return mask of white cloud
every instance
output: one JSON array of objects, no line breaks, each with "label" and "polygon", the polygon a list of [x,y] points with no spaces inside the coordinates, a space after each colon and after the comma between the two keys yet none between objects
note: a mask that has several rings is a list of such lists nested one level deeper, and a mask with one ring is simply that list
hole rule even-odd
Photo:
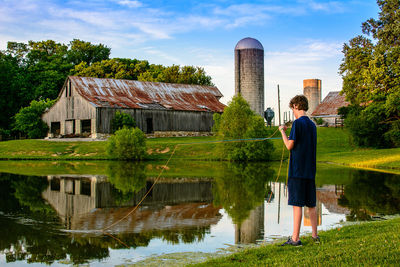
[{"label": "white cloud", "polygon": [[328,13],[341,13],[345,11],[345,7],[344,4],[338,1],[328,1],[322,2],[322,1],[304,0],[300,0],[299,2],[311,8],[312,10],[317,11],[322,11]]},{"label": "white cloud", "polygon": [[129,7],[130,8],[135,8],[142,7],[143,5],[140,1],[124,0],[122,1],[118,1],[119,4],[125,6]]}]

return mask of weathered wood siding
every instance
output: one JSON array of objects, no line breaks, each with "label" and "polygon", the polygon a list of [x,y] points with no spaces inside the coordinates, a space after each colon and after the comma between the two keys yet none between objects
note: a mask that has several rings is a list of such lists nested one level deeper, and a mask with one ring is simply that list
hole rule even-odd
[{"label": "weathered wood siding", "polygon": [[[96,110],[95,106],[90,103],[77,93],[71,84],[68,79],[63,87],[62,91],[60,92],[59,97],[56,103],[47,111],[42,115],[42,120],[50,127],[52,122],[60,122],[61,126],[61,134],[69,134],[74,133],[74,128],[76,132],[80,131],[80,120],[93,120],[93,123],[96,119]],[[96,131],[92,128],[92,132]],[[75,125],[74,127],[71,125]]]},{"label": "weathered wood siding", "polygon": [[99,133],[111,133],[111,121],[114,117],[117,110],[118,111],[131,115],[135,120],[137,125],[142,131],[147,132],[150,126],[147,123],[147,119],[152,119],[153,125],[153,131],[183,131],[206,132],[210,132],[213,125],[213,112],[182,111],[168,110],[131,109],[100,108],[97,109],[97,118],[98,118],[96,127]]},{"label": "weathered wood siding", "polygon": [[84,99],[78,94],[74,90],[73,85],[72,87],[70,96],[66,96],[66,92],[65,92],[68,88],[68,80],[62,90],[59,96],[58,100],[48,111],[43,114],[42,118],[49,126],[51,122],[58,121],[71,120],[75,119],[80,120],[91,119],[95,119],[96,113],[96,108],[90,103]]}]

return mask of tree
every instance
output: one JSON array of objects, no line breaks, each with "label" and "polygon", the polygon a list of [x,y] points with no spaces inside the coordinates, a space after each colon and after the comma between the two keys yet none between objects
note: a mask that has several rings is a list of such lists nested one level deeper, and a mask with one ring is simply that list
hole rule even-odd
[{"label": "tree", "polygon": [[[220,140],[239,139],[264,138],[268,137],[269,131],[264,122],[262,117],[254,114],[249,105],[243,97],[239,95],[235,95],[232,99],[217,122],[218,126],[218,130],[217,134]],[[265,161],[270,159],[271,154],[274,148],[272,144],[268,139],[263,141],[253,142],[232,142],[222,143],[217,146],[217,153],[219,153],[221,157],[231,161]]]},{"label": "tree", "polygon": [[74,67],[72,71],[72,75],[87,77],[109,78],[134,80],[171,83],[195,84],[213,86],[211,79],[211,77],[206,74],[203,68],[190,66],[186,66],[180,67],[179,65],[175,65],[167,67],[160,65],[149,64],[149,62],[145,60],[130,59],[122,58],[113,58],[96,62],[90,65],[86,62],[82,62]]},{"label": "tree", "polygon": [[363,130],[359,127],[349,127],[354,135],[360,136],[359,140],[371,140],[377,136],[382,136],[384,142],[377,143],[361,142],[355,142],[359,145],[374,146],[400,146],[400,135],[397,130],[400,129],[400,65],[397,63],[400,62],[400,2],[397,0],[378,0],[377,3],[381,11],[377,20],[371,18],[362,24],[362,30],[365,35],[372,37],[372,40],[362,36],[358,36],[350,40],[348,44],[344,44],[343,50],[344,58],[339,70],[343,78],[343,87],[342,91],[346,96],[346,100],[358,108],[350,107],[345,118],[345,124],[350,125],[350,122],[363,122],[368,127],[372,127],[378,129],[377,131],[367,131]]},{"label": "tree", "polygon": [[21,108],[19,112],[15,116],[15,125],[14,129],[21,132],[21,133],[26,134],[30,138],[43,138],[46,134],[48,130],[48,126],[43,120],[42,122],[41,116],[46,109],[51,107],[56,101],[47,99],[45,100],[41,100],[39,101],[33,100],[28,107]]},{"label": "tree", "polygon": [[17,113],[21,106],[27,105],[27,98],[26,93],[28,84],[24,75],[23,69],[19,65],[19,61],[17,56],[7,55],[0,52],[0,104],[2,111],[0,114],[0,128],[5,129],[9,129],[12,122],[12,117]]},{"label": "tree", "polygon": [[108,59],[110,55],[111,49],[102,44],[95,45],[78,39],[75,39],[69,43],[70,48],[67,53],[68,59],[73,65],[77,65],[83,62],[87,63],[89,66],[93,63]]}]

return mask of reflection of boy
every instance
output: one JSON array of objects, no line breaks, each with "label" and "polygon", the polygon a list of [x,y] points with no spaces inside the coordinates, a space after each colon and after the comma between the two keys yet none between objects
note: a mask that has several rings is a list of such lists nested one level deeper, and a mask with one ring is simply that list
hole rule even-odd
[{"label": "reflection of boy", "polygon": [[292,110],[296,119],[293,123],[289,138],[285,134],[286,126],[279,127],[285,145],[290,152],[290,156],[288,180],[288,187],[289,197],[288,204],[293,206],[293,235],[282,245],[290,245],[297,246],[302,244],[299,239],[299,235],[302,217],[302,207],[308,206],[312,228],[312,236],[315,241],[319,242],[319,238],[317,234],[316,194],[315,180],[316,166],[316,141],[317,137],[315,124],[305,115],[308,108],[308,99],[303,95],[298,95],[291,99],[289,106]]}]

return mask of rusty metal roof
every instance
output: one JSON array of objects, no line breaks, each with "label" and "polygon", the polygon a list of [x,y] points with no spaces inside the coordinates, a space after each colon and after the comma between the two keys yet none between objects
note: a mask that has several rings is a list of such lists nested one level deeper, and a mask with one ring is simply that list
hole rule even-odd
[{"label": "rusty metal roof", "polygon": [[157,82],[145,82],[141,81],[86,77],[68,76],[77,93],[97,107],[133,108],[140,109],[165,109],[195,111],[202,111],[223,112],[225,105],[218,101],[223,96],[217,87],[198,85],[161,83]]},{"label": "rusty metal roof", "polygon": [[349,104],[346,100],[345,102],[345,97],[346,96],[338,94],[341,92],[337,91],[332,91],[334,92],[329,92],[327,96],[324,99],[317,107],[311,115],[312,116],[334,115],[337,115],[337,109],[344,106],[348,106]]}]

